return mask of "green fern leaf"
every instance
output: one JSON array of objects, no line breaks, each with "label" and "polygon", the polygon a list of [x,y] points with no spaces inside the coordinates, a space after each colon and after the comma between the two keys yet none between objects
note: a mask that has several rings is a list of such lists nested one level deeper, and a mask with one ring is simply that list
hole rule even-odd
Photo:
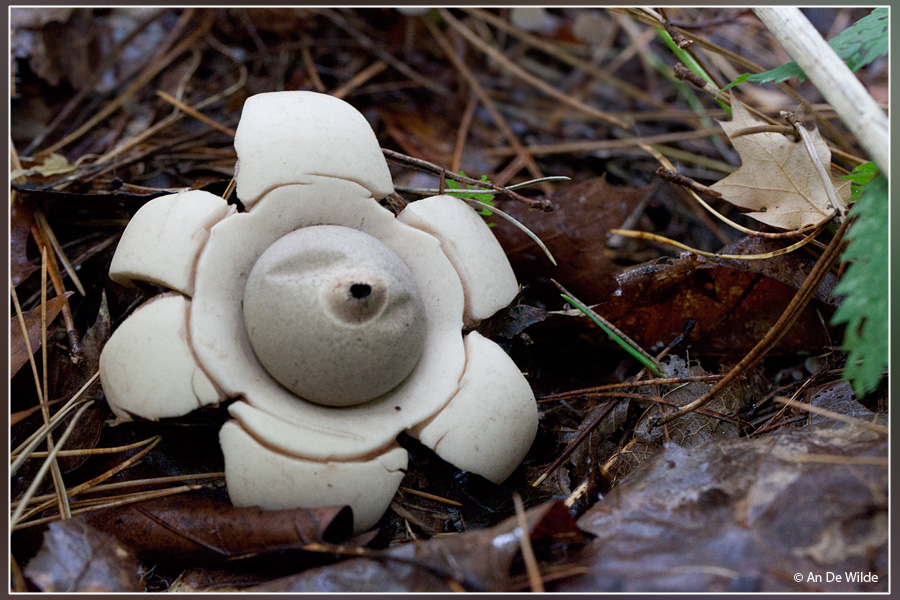
[{"label": "green fern leaf", "polygon": [[850,382],[857,396],[862,397],[877,387],[887,364],[888,352],[888,181],[880,174],[864,187],[859,200],[850,211],[850,218],[856,218],[847,233],[850,243],[842,255],[842,261],[852,261],[834,291],[836,295],[843,296],[842,304],[833,315],[832,323],[846,325],[843,348],[848,354],[843,377]]}]

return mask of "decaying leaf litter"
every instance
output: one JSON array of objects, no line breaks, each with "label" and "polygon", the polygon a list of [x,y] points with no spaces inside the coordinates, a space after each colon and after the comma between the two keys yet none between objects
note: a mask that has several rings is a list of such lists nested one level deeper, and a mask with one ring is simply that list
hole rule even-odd
[{"label": "decaying leaf litter", "polygon": [[[724,187],[736,184],[752,195],[760,182],[745,144],[792,153],[814,186],[822,186],[779,112],[790,111],[805,121],[842,201],[853,202],[845,175],[868,159],[811,83],[741,84],[731,89],[736,120],[719,98],[675,76],[686,51],[720,89],[742,73],[772,68],[791,60],[751,12],[733,8],[665,10],[672,42],[694,41],[677,55],[664,41],[665,27],[643,9],[554,9],[547,13],[473,9],[404,14],[392,9],[41,9],[13,9],[11,285],[22,316],[11,312],[11,349],[19,367],[11,372],[13,499],[30,496],[12,535],[12,586],[19,590],[482,591],[548,590],[587,591],[872,591],[886,589],[887,444],[885,383],[861,398],[841,379],[843,330],[830,320],[841,299],[834,289],[848,267],[837,264],[822,273],[795,321],[736,382],[695,412],[659,427],[658,417],[703,396],[769,334],[832,238],[817,191],[804,217],[751,200],[741,206],[767,218],[749,219]],[[378,531],[351,540],[344,510],[296,515],[310,529],[296,538],[227,507],[216,433],[225,416],[206,408],[176,422],[112,425],[96,376],[97,356],[111,329],[157,289],[124,289],[105,277],[118,236],[139,206],[170,189],[193,187],[227,195],[234,162],[231,133],[247,95],[279,89],[310,89],[342,96],[368,116],[384,149],[502,187],[547,176],[569,176],[494,195],[492,202],[536,233],[559,263],[555,268],[529,237],[497,215],[487,216],[525,287],[515,306],[482,325],[482,332],[501,343],[528,376],[542,407],[539,435],[523,466],[500,487],[457,470],[407,438],[411,469]],[[651,375],[580,312],[563,301],[554,281],[622,331],[659,366]],[[399,202],[457,187],[410,164],[392,166]],[[871,12],[861,7],[807,11],[827,40]],[[795,570],[873,572],[879,578],[835,587],[792,580]],[[886,100],[886,63],[880,58],[857,73],[875,99]],[[166,531],[127,536],[115,524],[125,517]],[[741,227],[767,233],[765,239],[736,230],[699,206],[698,197]],[[781,232],[804,226],[810,242],[788,254],[777,252],[798,242]],[[726,135],[766,122],[771,131],[730,139]],[[552,213],[531,209],[513,195],[553,205]],[[670,182],[672,173],[692,179],[690,188]],[[630,236],[633,230],[655,235],[650,243]],[[672,240],[704,254],[678,250],[662,240]],[[220,533],[213,544],[200,530]]]}]

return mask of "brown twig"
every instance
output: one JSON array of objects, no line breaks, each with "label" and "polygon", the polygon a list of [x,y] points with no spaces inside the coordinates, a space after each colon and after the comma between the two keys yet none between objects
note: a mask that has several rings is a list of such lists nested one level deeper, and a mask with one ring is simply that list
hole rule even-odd
[{"label": "brown twig", "polygon": [[235,137],[235,130],[227,127],[204,115],[197,110],[172,96],[163,90],[157,90],[156,94],[162,99],[167,102],[196,119],[223,133],[231,137]]},{"label": "brown twig", "polygon": [[[71,488],[66,493],[66,497],[73,497],[89,489],[98,483],[103,481],[124,470],[136,463],[160,442],[162,436],[157,436],[151,438],[149,443],[139,451],[107,471],[89,480]],[[49,507],[44,503],[30,509],[26,517],[44,510]],[[25,498],[21,502],[30,503]],[[86,405],[91,403],[94,401],[89,401]]]},{"label": "brown twig", "polygon": [[62,263],[65,270],[73,284],[82,296],[86,296],[86,292],[76,272],[57,239],[53,231],[42,212],[39,211],[34,214],[35,221],[41,229],[58,259]]},{"label": "brown twig", "polygon": [[[588,398],[609,398],[630,399],[648,402],[679,408],[685,405],[661,396],[627,392],[622,392],[610,391],[608,392],[594,392],[585,394],[581,397]],[[751,424],[738,418],[715,411],[702,408],[698,408],[696,412],[712,418],[730,422],[737,425],[748,426]],[[622,384],[632,387],[643,385],[642,381],[634,381],[636,382]],[[718,379],[724,377],[720,375]]]},{"label": "brown twig", "polygon": [[744,254],[740,255],[730,254],[718,254],[704,251],[694,248],[682,243],[660,235],[641,231],[613,229],[609,230],[609,234],[622,236],[635,239],[642,239],[678,248],[702,256],[719,259],[754,260],[763,260],[790,253],[813,241],[816,235],[823,230],[830,218],[820,224],[808,235],[799,241],[784,248],[760,254]]},{"label": "brown twig", "polygon": [[[56,260],[55,254],[49,251],[50,245],[46,238],[43,230],[35,224],[32,228],[32,235],[42,253],[47,251],[47,264],[49,276],[57,296],[64,295],[66,291]],[[74,319],[67,299],[63,304],[61,311],[66,328],[73,360],[79,360],[80,353],[80,343],[75,328]]]},{"label": "brown twig", "polygon": [[774,125],[762,125],[739,129],[728,136],[732,139],[744,136],[762,133],[776,133],[791,136],[795,141],[799,139],[797,131],[795,131],[793,127],[789,127]]},{"label": "brown twig", "polygon": [[614,398],[607,402],[603,409],[599,410],[595,416],[585,425],[576,437],[551,464],[543,472],[535,481],[531,483],[531,487],[537,487],[541,485],[546,478],[558,468],[606,417],[618,403],[620,398]]},{"label": "brown twig", "polygon": [[552,211],[552,205],[547,199],[535,200],[527,198],[508,188],[491,183],[456,174],[444,168],[424,160],[408,156],[389,149],[381,148],[388,161],[434,174],[447,179],[476,186],[485,189],[490,189],[523,203],[532,208],[548,211]]},{"label": "brown twig", "polygon": [[325,93],[327,89],[317,71],[310,49],[309,44],[305,36],[302,39],[302,44],[300,49],[306,71],[309,78],[316,90],[321,93]]},{"label": "brown twig", "polygon": [[[41,313],[42,393],[39,397],[46,399],[49,393],[47,327],[47,316],[46,312],[47,306],[47,250],[45,246],[42,251],[41,290]],[[52,433],[48,432],[46,442],[48,453],[47,460],[50,464],[50,469],[59,512],[65,518],[71,518],[66,497],[65,487],[56,456],[63,444],[62,437],[58,447],[54,447]],[[44,423],[48,425],[50,421],[49,405],[41,401],[41,411]],[[68,436],[68,429],[63,438]]]},{"label": "brown twig", "polygon": [[[718,127],[709,127],[695,130],[629,138],[567,142],[552,144],[536,144],[524,146],[530,154],[542,156],[556,154],[567,154],[575,152],[589,152],[637,146],[644,144],[655,144],[700,139],[715,135],[723,135],[722,129]],[[512,155],[516,153],[515,149],[510,147],[488,148],[487,153],[491,155],[502,156]]]},{"label": "brown twig", "polygon": [[531,539],[523,502],[520,495],[514,492],[513,497],[519,534],[519,543],[526,569],[530,586],[532,592],[539,593],[544,593],[545,589],[536,557],[531,543]]},{"label": "brown twig", "polygon": [[440,496],[406,487],[400,487],[399,489],[404,492],[407,493],[453,506],[462,507],[463,504]]},{"label": "brown twig", "polygon": [[[114,483],[95,485],[84,491],[79,495],[91,494],[132,487],[137,487],[163,484],[193,480],[213,479],[224,480],[224,472],[212,472],[210,473],[202,473],[152,478],[122,481]],[[36,496],[32,498],[32,502],[44,501],[52,497],[48,495]],[[16,506],[19,502],[13,501],[10,506]]]},{"label": "brown twig", "polygon": [[[118,507],[143,501],[187,492],[220,487],[215,484],[205,483],[207,484],[192,484],[160,490],[156,490],[127,495],[101,504],[95,504],[73,510],[71,515],[78,515],[105,509]],[[36,526],[59,520],[59,515],[51,515],[46,517],[18,523],[10,529],[14,531]]]},{"label": "brown twig", "polygon": [[337,98],[343,99],[350,93],[388,68],[386,61],[380,60],[360,71],[349,80],[333,91],[331,95]]},{"label": "brown twig", "polygon": [[529,84],[557,100],[606,122],[627,130],[628,124],[624,121],[608,113],[587,105],[559,91],[541,79],[526,71],[512,61],[496,48],[487,43],[466,27],[446,9],[436,9],[450,26],[464,37],[467,41],[500,64],[507,70]]},{"label": "brown twig", "polygon": [[682,35],[666,17],[664,24],[665,29],[679,49],[687,49],[693,42]]},{"label": "brown twig", "polygon": [[101,63],[91,70],[91,74],[87,81],[81,83],[79,91],[68,101],[66,105],[54,118],[29,144],[22,153],[29,155],[43,143],[61,124],[66,123],[69,116],[88,94],[94,91],[97,82],[115,63],[136,37],[141,33],[152,23],[164,14],[165,10],[159,10],[140,23],[130,31],[126,37],[121,40],[107,57]]},{"label": "brown twig", "polygon": [[889,435],[889,428],[879,424],[852,417],[805,403],[799,402],[791,399],[775,396],[773,400],[784,405],[795,408],[843,422],[858,425],[884,435]]},{"label": "brown twig", "polygon": [[376,42],[353,26],[346,17],[334,9],[313,9],[324,16],[337,26],[358,40],[361,45],[374,54],[380,59],[411,79],[428,89],[442,96],[448,97],[452,95],[447,88],[437,83],[432,79],[419,73],[385,49],[379,46]]},{"label": "brown twig", "polygon": [[75,415],[66,430],[40,468],[20,501],[20,505],[15,509],[9,523],[14,527],[22,517],[24,511],[30,499],[35,493],[52,465],[56,464],[56,454],[64,445],[69,436],[73,432],[78,421],[88,407],[93,404],[93,401],[87,401],[79,410]]},{"label": "brown twig", "polygon": [[458,173],[461,169],[461,163],[463,154],[473,118],[478,105],[478,97],[474,90],[472,90],[464,112],[458,127],[455,146],[451,164],[450,170]]},{"label": "brown twig", "polygon": [[471,7],[461,9],[467,13],[496,27],[502,31],[513,36],[527,44],[573,67],[583,71],[592,77],[609,85],[626,95],[652,106],[667,107],[666,103],[641,89],[634,86],[616,77],[611,73],[611,69],[604,70],[565,51],[562,47],[523,31],[498,16],[480,8]]},{"label": "brown twig", "polygon": [[845,219],[849,211],[847,206],[837,193],[829,175],[826,171],[825,167],[815,148],[813,141],[809,133],[803,125],[792,112],[783,111],[781,115],[790,124],[802,141],[815,169],[821,180],[829,201],[827,208],[834,211],[838,211],[838,218]]},{"label": "brown twig", "polygon": [[685,80],[701,90],[704,89],[708,82],[699,75],[680,63],[677,63],[673,68],[673,74],[676,79],[681,80]]},{"label": "brown twig", "polygon": [[659,167],[655,174],[665,180],[696,191],[718,199],[722,199],[722,194],[716,190],[697,182],[692,179],[677,172],[668,170],[663,167]]},{"label": "brown twig", "polygon": [[658,378],[643,380],[622,382],[552,394],[542,395],[538,401],[540,403],[587,397],[597,393],[626,388],[659,385],[675,384],[693,382],[708,382],[720,380],[724,375],[698,375],[691,376],[668,378]]},{"label": "brown twig", "polygon": [[14,474],[24,461],[22,454],[32,451],[46,436],[52,430],[61,423],[68,413],[81,403],[80,398],[99,378],[99,371],[96,371],[89,379],[66,403],[59,411],[55,413],[49,424],[43,425],[30,435],[11,453],[20,456],[10,466],[10,475]]}]

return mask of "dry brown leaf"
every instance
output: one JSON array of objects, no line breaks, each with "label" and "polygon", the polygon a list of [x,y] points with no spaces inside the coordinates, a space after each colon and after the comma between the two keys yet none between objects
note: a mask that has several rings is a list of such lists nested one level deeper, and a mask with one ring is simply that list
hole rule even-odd
[{"label": "dry brown leaf", "polygon": [[[735,138],[731,141],[741,158],[742,167],[710,187],[721,193],[728,202],[752,211],[748,216],[774,227],[790,230],[820,222],[831,213],[826,188],[802,142],[795,142],[780,133],[759,133]],[[719,124],[729,136],[736,131],[766,124],[754,118],[739,101],[733,101],[733,119]],[[827,170],[831,160],[831,152],[818,130],[814,129],[810,135],[819,158]],[[828,174],[837,194],[846,202],[850,200],[851,182]]]},{"label": "dry brown leaf", "polygon": [[[12,316],[10,326],[10,377],[14,376],[22,366],[28,363],[30,356],[20,324],[17,316]],[[38,306],[23,313],[29,340],[31,353],[36,352],[41,348],[42,342],[41,336],[42,318],[42,308]],[[62,309],[68,298],[74,292],[66,292],[65,294],[47,300],[46,313],[46,321],[48,326],[50,325]]]},{"label": "dry brown leaf", "polygon": [[493,231],[506,253],[521,285],[533,285],[543,282],[551,288],[556,298],[557,289],[546,282],[551,278],[564,282],[567,289],[585,302],[601,302],[616,290],[615,273],[618,269],[607,248],[607,232],[611,229],[621,227],[626,220],[648,197],[658,191],[656,185],[637,188],[610,185],[604,175],[569,186],[548,197],[555,208],[549,213],[531,210],[522,204],[511,202],[503,204],[501,208],[526,226],[542,240],[559,263],[554,267],[536,244],[519,230],[503,219],[493,219],[496,224]]},{"label": "dry brown leaf", "polygon": [[353,514],[345,507],[302,508],[283,510],[263,511],[256,507],[235,507],[224,500],[198,494],[185,494],[158,498],[124,506],[98,510],[77,517],[97,529],[111,535],[134,550],[144,560],[185,560],[211,563],[246,555],[295,549],[312,542],[338,542],[349,538]]}]

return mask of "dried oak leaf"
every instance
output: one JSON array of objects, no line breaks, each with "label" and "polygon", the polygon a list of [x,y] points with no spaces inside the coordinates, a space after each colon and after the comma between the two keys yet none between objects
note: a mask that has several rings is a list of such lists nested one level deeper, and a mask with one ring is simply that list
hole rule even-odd
[{"label": "dried oak leaf", "polygon": [[43,544],[39,552],[27,565],[25,573],[29,580],[43,592],[139,592],[142,587],[137,560],[131,550],[112,537],[96,530],[79,520],[68,519],[51,523],[45,535]]},{"label": "dried oak leaf", "polygon": [[190,560],[196,562],[217,562],[243,556],[294,549],[313,542],[338,542],[349,538],[352,530],[352,516],[349,507],[330,507],[263,511],[256,507],[237,508],[224,500],[198,494],[183,494],[158,498],[124,506],[86,513],[79,518],[133,548],[142,560]]},{"label": "dried oak leaf", "polygon": [[[748,216],[774,227],[790,230],[820,222],[832,212],[825,186],[803,143],[794,141],[779,133],[767,132],[741,136],[731,140],[741,159],[742,167],[710,187],[722,194],[724,199],[733,204],[752,211]],[[733,100],[733,117],[731,121],[718,122],[729,136],[739,130],[766,124],[754,118],[740,102]],[[828,170],[831,160],[831,152],[818,130],[814,129],[810,134],[819,160]],[[836,177],[829,172],[831,184],[845,203],[850,201],[851,182]]]},{"label": "dried oak leaf", "polygon": [[[882,592],[887,590],[888,558],[888,437],[860,425],[830,422],[798,429],[786,429],[762,438],[717,440],[697,448],[683,448],[672,444],[634,471],[578,520],[579,527],[598,536],[584,551],[589,557],[575,559],[591,566],[586,574],[559,582],[552,592],[704,592],[731,593],[780,592]],[[809,581],[808,575],[830,572],[877,575],[877,581]]]}]

